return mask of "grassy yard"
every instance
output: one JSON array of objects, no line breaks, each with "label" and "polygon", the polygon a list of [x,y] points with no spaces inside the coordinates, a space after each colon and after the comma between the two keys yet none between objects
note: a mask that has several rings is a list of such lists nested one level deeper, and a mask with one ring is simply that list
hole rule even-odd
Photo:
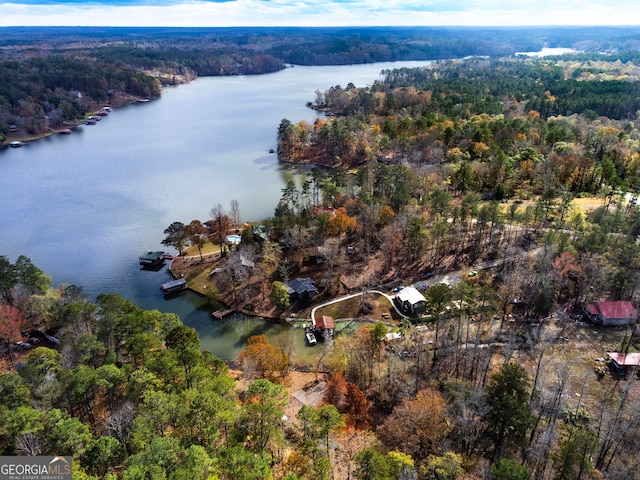
[{"label": "grassy yard", "polygon": [[[329,316],[335,319],[354,318],[360,317],[375,320],[382,320],[380,319],[399,321],[399,317],[386,297],[372,293],[364,293],[364,298],[360,296],[355,297],[331,304],[321,308],[316,311],[316,317],[323,315]],[[365,313],[361,311],[362,301],[371,306],[371,311]]]},{"label": "grassy yard", "polygon": [[207,242],[202,248],[201,253],[196,246],[191,246],[187,247],[184,251],[184,256],[199,256],[200,254],[205,255],[209,255],[215,253],[219,253],[220,251],[219,245],[211,243],[212,242]]}]

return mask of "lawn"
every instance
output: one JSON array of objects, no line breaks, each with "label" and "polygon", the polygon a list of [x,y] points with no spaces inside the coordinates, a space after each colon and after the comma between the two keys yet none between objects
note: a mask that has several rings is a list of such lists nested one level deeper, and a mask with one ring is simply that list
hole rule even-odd
[{"label": "lawn", "polygon": [[[366,318],[374,320],[388,320],[399,321],[400,319],[387,298],[375,293],[364,293],[364,298],[360,296],[350,298],[326,306],[318,309],[315,314],[317,316],[326,315],[336,319],[361,318]],[[366,313],[361,309],[363,301],[371,308]]]}]

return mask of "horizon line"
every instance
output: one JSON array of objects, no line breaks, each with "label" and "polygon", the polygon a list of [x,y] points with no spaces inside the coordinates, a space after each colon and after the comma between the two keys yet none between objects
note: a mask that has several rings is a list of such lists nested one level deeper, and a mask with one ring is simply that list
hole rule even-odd
[{"label": "horizon line", "polygon": [[0,25],[0,28],[170,28],[183,29],[196,28],[201,29],[218,28],[222,29],[245,28],[305,28],[309,29],[324,28],[338,28],[342,29],[351,28],[360,28],[364,29],[377,28],[406,28],[410,29],[431,28],[498,28],[502,29],[515,28],[639,28],[640,24],[524,24],[502,25],[497,24],[487,25],[466,25],[462,24],[450,25],[411,25],[391,24],[369,25],[292,25],[253,25],[249,24],[245,25],[212,25],[208,26],[196,25],[189,26],[179,25],[113,25],[91,24],[67,25]]}]

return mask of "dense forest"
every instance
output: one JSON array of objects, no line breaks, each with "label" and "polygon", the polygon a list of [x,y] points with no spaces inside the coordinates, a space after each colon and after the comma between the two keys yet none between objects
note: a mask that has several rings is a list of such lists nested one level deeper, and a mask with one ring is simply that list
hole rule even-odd
[{"label": "dense forest", "polygon": [[[310,208],[318,198],[357,220],[357,244],[366,252],[384,251],[389,265],[400,252],[391,250],[397,231],[403,235],[404,258],[423,261],[418,272],[439,268],[444,259],[456,265],[471,265],[479,260],[491,260],[518,246],[532,242],[526,239],[534,233],[555,250],[552,259],[563,252],[588,263],[598,255],[614,256],[596,266],[581,265],[585,283],[573,291],[577,299],[589,292],[583,289],[598,288],[598,295],[621,298],[635,294],[636,258],[638,227],[636,200],[640,187],[638,146],[640,138],[637,115],[637,67],[632,62],[577,61],[570,58],[552,60],[516,59],[501,60],[477,59],[439,63],[425,69],[385,71],[383,80],[368,88],[337,86],[317,95],[315,107],[324,110],[330,115],[311,124],[283,119],[279,127],[279,155],[282,160],[339,166],[343,174],[318,172],[300,189],[286,188],[273,220],[276,231],[282,235],[293,225],[310,226]],[[587,197],[601,197],[601,206],[585,209],[577,206]],[[546,312],[551,310],[552,300],[565,294],[551,290],[548,294]],[[523,294],[536,296],[545,290],[523,288]],[[575,80],[576,70],[583,80]],[[535,302],[527,304],[535,311]]]},{"label": "dense forest", "polygon": [[637,49],[640,37],[633,29],[623,28],[483,28],[402,28],[398,27],[354,28],[191,28],[2,27],[0,42],[0,144],[10,132],[23,139],[42,135],[72,125],[105,104],[115,105],[156,97],[161,94],[161,85],[187,82],[198,76],[217,75],[262,74],[281,70],[288,64],[315,65],[336,65],[405,60],[435,60],[476,56],[497,56],[512,55],[520,51],[538,51],[544,46],[563,46],[586,52],[628,52]]},{"label": "dense forest", "polygon": [[[582,322],[583,305],[602,299],[640,301],[640,209],[636,201],[640,186],[640,124],[638,118],[638,65],[634,53],[586,54],[549,59],[481,58],[435,62],[428,68],[388,70],[372,87],[334,86],[310,99],[310,106],[327,114],[313,124],[285,119],[276,128],[282,161],[321,164],[299,185],[288,182],[272,217],[261,222],[262,238],[246,227],[240,245],[221,256],[214,276],[211,264],[196,265],[184,275],[191,283],[200,267],[208,293],[238,310],[306,320],[312,306],[354,291],[354,332],[322,341],[312,365],[297,358],[295,348],[260,335],[249,337],[238,361],[228,364],[202,349],[197,334],[172,314],[143,310],[115,295],[102,295],[91,303],[77,286],[51,286],[51,279],[27,258],[0,258],[0,346],[3,356],[0,390],[0,452],[6,455],[72,455],[77,479],[230,479],[623,480],[640,479],[638,369],[619,370],[605,362],[606,352],[639,352],[637,326],[599,327]],[[438,283],[425,290],[426,310],[409,318],[375,317],[376,301],[366,292],[424,280],[450,271],[462,275],[455,284]],[[212,209],[209,231],[198,221],[168,226],[164,243],[180,251],[218,242],[239,220],[219,205]],[[303,405],[288,392],[300,370],[311,374],[309,393],[323,386],[317,406]],[[284,286],[295,277],[311,277],[320,291],[311,301],[291,301]]]}]

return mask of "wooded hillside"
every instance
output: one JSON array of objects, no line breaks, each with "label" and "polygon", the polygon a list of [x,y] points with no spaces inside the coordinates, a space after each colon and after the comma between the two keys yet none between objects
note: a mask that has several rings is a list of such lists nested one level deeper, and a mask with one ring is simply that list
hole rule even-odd
[{"label": "wooded hillside", "polygon": [[35,136],[73,124],[106,103],[116,105],[161,95],[160,85],[186,82],[198,76],[219,75],[260,74],[278,71],[288,63],[307,65],[338,65],[390,61],[459,58],[472,55],[493,57],[513,54],[519,51],[538,51],[545,45],[570,47],[589,52],[628,52],[637,47],[640,37],[632,30],[621,28],[558,28],[554,29],[464,28],[415,28],[389,27],[365,28],[185,28],[2,27],[0,39],[0,144],[10,131],[19,131],[21,138]]},{"label": "wooded hillside", "polygon": [[[284,119],[277,130],[281,160],[325,164],[334,168],[316,168],[299,184],[288,182],[272,217],[261,222],[260,237],[245,227],[240,244],[217,258],[221,266],[213,276],[210,263],[198,262],[184,277],[204,282],[209,294],[248,312],[274,311],[282,317],[309,318],[313,305],[355,292],[349,308],[331,304],[331,312],[348,311],[356,331],[320,342],[313,365],[297,359],[293,346],[272,343],[263,335],[250,337],[234,372],[211,352],[202,352],[198,336],[174,315],[142,310],[120,297],[105,294],[90,303],[77,286],[53,288],[50,279],[26,258],[0,258],[0,337],[4,374],[0,375],[0,452],[6,455],[72,455],[76,479],[255,479],[620,480],[640,479],[640,394],[637,367],[620,368],[607,361],[607,352],[638,353],[637,317],[619,327],[593,326],[584,315],[584,306],[600,300],[640,301],[640,207],[640,124],[638,118],[638,67],[632,54],[596,55],[547,59],[469,59],[437,63],[427,69],[387,71],[374,86],[332,86],[310,103],[328,115],[312,124]],[[201,248],[206,241],[223,246],[223,234],[238,224],[217,205],[208,231],[199,220],[172,223],[165,231],[167,246]],[[422,285],[426,309],[403,316],[388,306],[384,318],[366,291],[411,284]],[[300,398],[317,395],[315,408],[290,397],[287,390],[299,368],[318,376]],[[285,285],[297,277],[309,277],[319,289],[312,299],[292,299]],[[432,280],[455,275],[453,284]]]}]

